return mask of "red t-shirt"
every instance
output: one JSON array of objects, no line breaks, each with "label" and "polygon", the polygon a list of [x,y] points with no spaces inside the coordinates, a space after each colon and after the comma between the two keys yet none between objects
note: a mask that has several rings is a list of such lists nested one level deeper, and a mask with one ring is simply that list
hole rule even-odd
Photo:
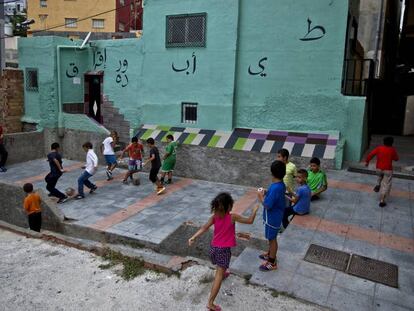
[{"label": "red t-shirt", "polygon": [[398,155],[395,148],[393,147],[383,145],[376,148],[372,151],[371,151],[367,157],[366,162],[367,163],[369,163],[372,158],[376,156],[377,157],[376,168],[382,170],[393,170],[392,161],[398,161],[399,159]]},{"label": "red t-shirt", "polygon": [[142,160],[142,152],[144,149],[143,145],[139,143],[138,143],[135,145],[132,143],[126,147],[124,151],[124,152],[128,151],[129,158],[133,160]]}]

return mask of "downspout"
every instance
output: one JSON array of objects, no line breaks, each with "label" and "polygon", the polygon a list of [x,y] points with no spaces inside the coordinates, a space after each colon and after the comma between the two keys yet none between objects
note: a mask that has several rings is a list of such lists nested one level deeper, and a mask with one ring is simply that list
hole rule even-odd
[{"label": "downspout", "polygon": [[[377,58],[378,58],[378,54],[379,46],[381,35],[381,31],[383,22],[384,8],[384,4],[385,0],[381,0],[381,4],[379,20],[377,29],[376,38],[376,43],[374,56],[375,64],[378,65],[379,65],[379,62]],[[378,76],[379,78],[379,66],[376,69],[376,77]]]},{"label": "downspout", "polygon": [[64,137],[64,122],[62,105],[61,78],[60,57],[60,50],[63,49],[75,49],[83,50],[84,48],[85,47],[82,48],[78,46],[74,46],[58,45],[57,48],[57,72],[58,94],[58,135],[60,138]]}]

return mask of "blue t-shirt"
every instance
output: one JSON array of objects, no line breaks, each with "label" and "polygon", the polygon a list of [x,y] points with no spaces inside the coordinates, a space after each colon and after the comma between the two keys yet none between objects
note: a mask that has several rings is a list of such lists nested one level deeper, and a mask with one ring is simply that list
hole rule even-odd
[{"label": "blue t-shirt", "polygon": [[293,207],[293,209],[296,213],[301,214],[305,214],[309,213],[310,209],[311,195],[311,191],[308,185],[305,184],[297,188],[296,194],[299,198],[299,199]]},{"label": "blue t-shirt", "polygon": [[63,174],[62,173],[54,161],[56,159],[60,164],[62,167],[62,159],[61,155],[57,152],[50,152],[47,156],[48,161],[50,166],[50,174],[55,177],[59,177]]},{"label": "blue t-shirt", "polygon": [[285,185],[282,180],[281,182],[272,183],[267,192],[265,196],[265,199],[263,203],[264,206],[263,217],[265,224],[275,229],[280,227],[284,212],[285,208],[285,193],[286,189]]}]

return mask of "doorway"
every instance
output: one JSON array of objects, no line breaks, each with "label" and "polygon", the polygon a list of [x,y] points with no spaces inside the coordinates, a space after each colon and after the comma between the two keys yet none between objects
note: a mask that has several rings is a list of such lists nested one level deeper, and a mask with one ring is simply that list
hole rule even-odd
[{"label": "doorway", "polygon": [[102,124],[103,121],[101,107],[102,103],[103,77],[103,73],[94,74],[90,74],[86,73],[84,81],[85,81],[85,113],[91,118]]}]

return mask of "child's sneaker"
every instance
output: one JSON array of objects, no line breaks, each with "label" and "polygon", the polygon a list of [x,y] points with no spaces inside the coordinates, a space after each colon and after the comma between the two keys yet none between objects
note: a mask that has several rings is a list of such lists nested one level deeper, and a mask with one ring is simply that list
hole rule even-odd
[{"label": "child's sneaker", "polygon": [[277,263],[272,263],[268,261],[265,262],[261,265],[260,265],[259,269],[262,271],[270,271],[277,270]]},{"label": "child's sneaker", "polygon": [[69,198],[67,196],[63,198],[60,198],[57,202],[57,204],[61,204],[66,202],[66,200],[67,202]]},{"label": "child's sneaker", "polygon": [[268,253],[263,253],[259,255],[259,258],[265,261],[268,261],[269,257]]},{"label": "child's sneaker", "polygon": [[84,199],[84,196],[80,195],[78,195],[74,198],[77,200]]},{"label": "child's sneaker", "polygon": [[89,193],[91,194],[95,192],[96,191],[98,187],[95,185],[94,187],[90,189]]},{"label": "child's sneaker", "polygon": [[380,185],[376,185],[373,189],[374,192],[379,192],[380,190]]}]

